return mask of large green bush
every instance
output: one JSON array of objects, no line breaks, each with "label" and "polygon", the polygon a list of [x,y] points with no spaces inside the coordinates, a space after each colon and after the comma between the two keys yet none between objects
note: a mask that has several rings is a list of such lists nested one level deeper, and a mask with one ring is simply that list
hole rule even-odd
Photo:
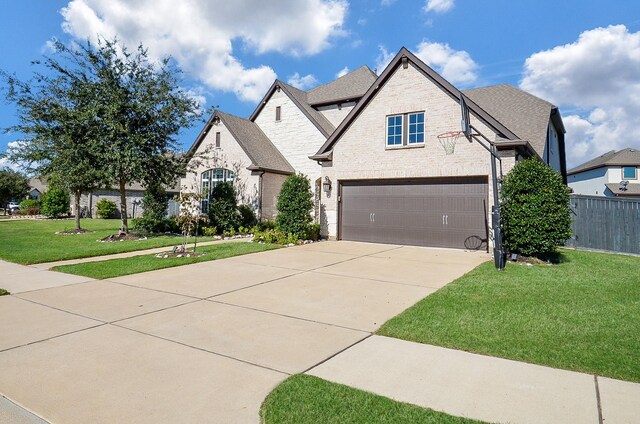
[{"label": "large green bush", "polygon": [[219,233],[237,228],[240,224],[240,215],[237,209],[235,191],[232,183],[228,182],[218,184],[212,189],[208,212],[210,226],[215,226]]},{"label": "large green bush", "polygon": [[68,214],[70,209],[70,194],[66,191],[59,188],[53,187],[44,193],[41,208],[41,213],[50,218],[56,218]]},{"label": "large green bush", "polygon": [[132,219],[132,229],[139,233],[179,233],[180,230],[175,220],[170,218],[156,219],[143,217],[143,218]]},{"label": "large green bush", "polygon": [[242,204],[237,207],[240,218],[240,226],[251,228],[257,224],[257,220],[256,215],[253,209],[250,205]]},{"label": "large green bush", "polygon": [[115,217],[117,209],[116,203],[110,200],[104,198],[99,200],[96,204],[96,213],[99,218],[106,219],[110,219]]},{"label": "large green bush", "polygon": [[283,184],[277,202],[277,211],[276,222],[278,229],[286,233],[292,234],[300,238],[305,238],[308,227],[312,220],[311,212],[313,208],[313,196],[308,178],[301,174],[293,174],[288,177]]},{"label": "large green bush", "polygon": [[570,225],[571,221],[568,190],[560,174],[540,161],[534,158],[518,162],[505,178],[502,188],[503,197],[502,216],[502,224],[505,246],[509,252],[532,256],[543,256],[554,252],[558,246],[562,246],[571,235]]}]

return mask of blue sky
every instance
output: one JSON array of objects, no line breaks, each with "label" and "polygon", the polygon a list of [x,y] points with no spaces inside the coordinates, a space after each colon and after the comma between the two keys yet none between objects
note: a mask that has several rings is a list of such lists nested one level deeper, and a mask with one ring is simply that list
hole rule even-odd
[{"label": "blue sky", "polygon": [[[0,68],[27,80],[35,69],[29,63],[47,53],[47,41],[55,37],[64,42],[116,35],[131,46],[143,42],[155,56],[173,55],[185,72],[184,86],[207,106],[218,105],[223,111],[247,117],[276,77],[305,89],[333,80],[340,71],[366,65],[379,71],[402,45],[408,48],[461,89],[508,82],[559,105],[567,128],[568,165],[576,165],[608,150],[640,146],[640,130],[634,124],[640,114],[640,2],[628,0],[555,1],[541,0],[240,0],[231,1],[195,0],[186,3],[172,0],[25,0],[3,2],[0,17]],[[0,127],[7,127],[15,121],[15,110],[4,101],[0,105]],[[180,139],[185,149],[192,143],[200,128],[182,132]],[[0,135],[0,152],[4,151],[20,134]]]}]

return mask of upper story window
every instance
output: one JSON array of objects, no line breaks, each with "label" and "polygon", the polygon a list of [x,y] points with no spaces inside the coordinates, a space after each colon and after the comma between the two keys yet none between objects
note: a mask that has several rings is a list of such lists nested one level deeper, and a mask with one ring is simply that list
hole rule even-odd
[{"label": "upper story window", "polygon": [[215,137],[215,146],[216,148],[220,148],[221,146],[221,134],[220,132],[216,132]]},{"label": "upper story window", "polygon": [[213,169],[207,170],[201,174],[201,192],[204,196],[201,202],[201,211],[205,214],[208,210],[209,202],[213,188],[220,183],[225,182],[232,182],[235,178],[234,172],[230,170],[221,168],[217,168]]},{"label": "upper story window", "polygon": [[420,112],[416,113],[409,114],[409,121],[408,142],[409,144],[424,143],[424,112]]},{"label": "upper story window", "polygon": [[387,116],[387,139],[386,143],[387,147],[399,147],[411,145],[419,145],[424,143],[424,136],[425,132],[424,123],[424,112],[415,112],[411,113],[401,114]]},{"label": "upper story window", "polygon": [[626,167],[622,167],[622,179],[626,180],[629,179],[637,179],[637,168],[634,166],[624,166]]},{"label": "upper story window", "polygon": [[276,106],[275,115],[275,119],[276,121],[280,121],[281,119],[281,106]]},{"label": "upper story window", "polygon": [[403,115],[395,115],[387,117],[387,146],[402,145],[402,133],[403,119]]}]

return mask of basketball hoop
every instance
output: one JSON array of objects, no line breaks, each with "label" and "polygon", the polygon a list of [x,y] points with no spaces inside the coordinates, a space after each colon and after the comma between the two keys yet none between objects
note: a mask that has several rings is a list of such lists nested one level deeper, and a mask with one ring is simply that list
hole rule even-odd
[{"label": "basketball hoop", "polygon": [[450,131],[437,135],[438,140],[443,147],[446,155],[450,155],[454,153],[455,145],[457,141],[460,137],[465,134],[461,131]]}]

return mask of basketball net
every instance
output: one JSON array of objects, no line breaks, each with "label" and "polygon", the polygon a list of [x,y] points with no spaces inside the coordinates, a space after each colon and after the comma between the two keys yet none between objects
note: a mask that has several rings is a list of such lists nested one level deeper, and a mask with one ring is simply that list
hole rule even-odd
[{"label": "basketball net", "polygon": [[438,140],[444,149],[446,155],[450,155],[454,153],[455,145],[457,141],[460,137],[465,134],[461,131],[450,131],[437,135]]}]

